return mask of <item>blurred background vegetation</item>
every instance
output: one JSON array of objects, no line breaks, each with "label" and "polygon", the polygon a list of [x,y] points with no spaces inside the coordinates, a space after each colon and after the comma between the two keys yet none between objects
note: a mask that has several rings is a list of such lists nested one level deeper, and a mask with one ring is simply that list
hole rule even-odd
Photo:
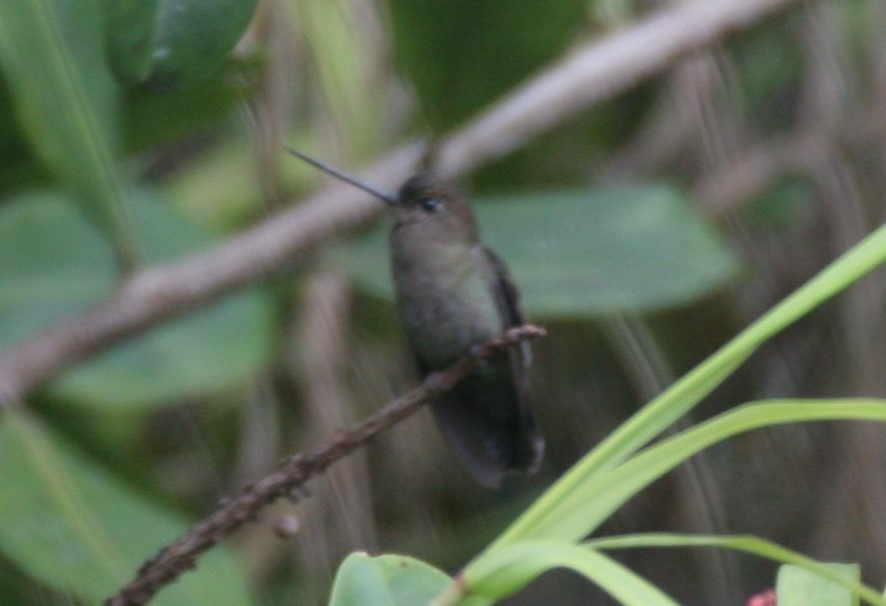
[{"label": "blurred background vegetation", "polygon": [[[809,1],[677,63],[466,176],[487,240],[513,267],[533,320],[547,326],[551,335],[536,345],[533,400],[549,446],[542,471],[492,492],[475,485],[447,451],[426,413],[411,419],[309,485],[310,497],[275,505],[157,598],[157,603],[321,604],[340,560],[354,549],[409,553],[452,572],[487,543],[549,483],[635,409],[886,219],[886,6],[880,0]],[[281,150],[288,143],[352,172],[409,139],[439,139],[584,42],[615,33],[672,2],[647,0],[457,1],[306,0],[125,2],[36,0],[0,6],[0,348],[9,347],[109,296],[124,272],[204,250],[302,199],[321,179]],[[322,244],[268,280],[122,343],[56,378],[12,412],[0,414],[0,604],[96,603],[132,575],[138,564],[212,509],[219,499],[266,472],[283,455],[318,444],[413,385],[416,379],[389,299],[381,222]],[[732,439],[655,485],[614,517],[605,532],[657,530],[757,534],[821,559],[860,561],[866,578],[878,585],[885,575],[886,435],[876,424],[782,426]],[[881,271],[781,335],[693,413],[696,421],[746,401],[767,397],[886,396],[886,275]],[[685,604],[737,604],[772,585],[775,565],[725,553],[649,550],[616,555]],[[570,573],[548,573],[508,604],[607,604],[609,599]],[[295,516],[300,530],[283,541],[271,529]]]}]

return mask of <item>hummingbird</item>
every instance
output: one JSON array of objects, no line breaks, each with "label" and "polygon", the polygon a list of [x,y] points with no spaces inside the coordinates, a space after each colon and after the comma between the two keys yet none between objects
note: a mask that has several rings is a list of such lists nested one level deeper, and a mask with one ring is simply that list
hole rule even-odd
[{"label": "hummingbird", "polygon": [[[386,202],[391,220],[389,239],[391,269],[399,318],[422,377],[447,367],[478,345],[525,321],[517,288],[505,263],[481,241],[476,220],[465,196],[456,188],[426,171],[407,179],[396,196],[370,186],[299,151],[287,148],[294,156]],[[443,435],[469,472],[484,486],[498,488],[505,473],[512,471],[535,472],[543,457],[544,443],[528,401],[531,349],[526,341],[517,346],[498,351],[478,365],[467,378],[431,403],[432,412]]]}]

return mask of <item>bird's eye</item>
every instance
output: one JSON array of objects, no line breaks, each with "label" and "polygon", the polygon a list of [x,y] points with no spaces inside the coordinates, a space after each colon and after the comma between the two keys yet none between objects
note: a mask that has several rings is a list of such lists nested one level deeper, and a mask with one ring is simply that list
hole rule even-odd
[{"label": "bird's eye", "polygon": [[423,210],[429,213],[435,212],[441,209],[443,205],[437,198],[431,197],[423,197],[418,200],[418,206]]}]

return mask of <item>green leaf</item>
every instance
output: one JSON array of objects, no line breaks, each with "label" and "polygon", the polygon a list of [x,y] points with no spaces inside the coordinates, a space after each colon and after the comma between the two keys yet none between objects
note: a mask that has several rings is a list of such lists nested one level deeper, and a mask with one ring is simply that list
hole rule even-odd
[{"label": "green leaf", "polygon": [[408,606],[427,603],[450,583],[450,578],[444,573],[418,560],[406,556],[394,555],[370,556],[364,553],[353,553],[341,565],[336,575],[330,600],[330,606]]},{"label": "green leaf", "polygon": [[84,308],[111,289],[116,275],[112,248],[76,211],[68,197],[58,193],[43,193],[8,200],[0,210],[0,293],[0,349],[26,338],[44,326]]},{"label": "green leaf", "polygon": [[[256,290],[233,296],[126,342],[60,377],[49,386],[49,393],[91,406],[124,407],[146,406],[192,393],[213,391],[245,379],[270,351],[273,320],[270,302]],[[35,194],[11,201],[0,210],[0,308],[0,349],[30,336],[39,329],[70,316],[109,295],[115,287],[114,268],[109,245],[72,208],[67,198],[58,194]],[[144,192],[133,198],[131,212],[137,223],[142,246],[149,258],[156,261],[173,258],[213,241],[213,234],[173,213],[168,206]]]},{"label": "green leaf", "polygon": [[[542,192],[482,199],[475,207],[484,242],[504,259],[512,271],[531,317],[604,315],[614,312],[643,312],[686,303],[728,283],[735,276],[740,266],[713,230],[701,220],[678,191],[662,186]],[[392,298],[385,235],[378,233],[351,246],[345,262],[359,284],[376,295]]]},{"label": "green leaf", "polygon": [[[815,401],[793,400],[776,400],[745,404],[652,445],[610,469],[598,469],[578,480],[569,473],[552,486],[496,543],[501,545],[524,539],[558,539],[575,541],[591,533],[617,509],[644,488],[684,461],[711,445],[743,432],[778,424],[830,420],[872,420],[886,422],[886,400],[847,399]],[[593,451],[572,469],[580,468],[595,455]]]},{"label": "green leaf", "polygon": [[85,406],[98,408],[153,407],[186,396],[212,392],[235,385],[249,378],[256,367],[266,360],[271,346],[271,321],[269,304],[257,292],[236,296],[120,345],[99,356],[95,360],[64,375],[50,385],[50,393],[58,397],[75,400]]},{"label": "green leaf", "polygon": [[[859,601],[850,588],[818,574],[803,567],[795,565],[783,565],[778,571],[776,587],[778,606],[857,606]],[[859,583],[861,576],[860,568],[857,564],[835,563],[823,564],[835,573],[851,582]]]},{"label": "green leaf", "polygon": [[11,192],[19,191],[28,184],[47,179],[47,171],[37,163],[34,155],[31,151],[22,126],[19,122],[16,109],[8,83],[4,77],[0,74],[0,165],[4,167],[0,171],[0,200]]},{"label": "green leaf", "polygon": [[[575,526],[566,530],[556,510],[566,505],[571,512],[582,506],[582,498],[598,493],[587,490],[590,484],[631,456],[634,452],[674,423],[724,380],[764,343],[814,308],[835,295],[886,261],[886,226],[882,226],[836,260],[803,286],[786,298],[630,418],[585,456],[538,499],[497,541],[495,545],[502,545],[531,536],[551,536],[537,534],[540,525],[549,525],[556,532],[567,532],[574,540],[588,533],[595,525],[586,518],[568,517]],[[875,407],[866,413],[879,414]],[[611,481],[614,476],[608,475],[606,481]]]},{"label": "green leaf", "polygon": [[464,572],[464,584],[470,595],[477,594],[497,601],[517,592],[542,573],[554,568],[563,567],[576,571],[606,591],[621,603],[630,606],[673,606],[677,604],[656,587],[613,559],[596,551],[571,544],[549,541],[533,541],[513,545],[490,554]]},{"label": "green leaf", "polygon": [[111,58],[116,72],[123,80],[133,83],[144,83],[153,88],[165,92],[190,86],[209,76],[219,69],[248,24],[256,5],[256,0],[119,0],[107,2],[110,24],[109,31]]},{"label": "green leaf", "polygon": [[[493,599],[516,592],[542,571],[539,562],[554,556],[542,555],[546,543],[567,545],[594,531],[609,515],[653,481],[708,446],[743,431],[783,423],[846,419],[886,421],[886,400],[848,400],[815,402],[787,401],[747,404],[657,443],[610,470],[600,470],[572,487],[563,478],[543,495],[496,543],[468,564],[463,573],[469,589]],[[742,550],[773,559],[799,564],[846,587],[848,583],[823,570],[820,564],[774,544],[751,537],[689,537],[669,535],[640,535],[635,537],[614,537],[588,541],[587,546],[596,549],[657,546],[662,547],[716,546]],[[873,604],[886,603],[872,590],[850,580],[851,586]],[[567,559],[566,554],[555,557]]]},{"label": "green leaf", "polygon": [[248,60],[228,61],[223,68],[195,85],[169,93],[160,93],[142,86],[128,91],[123,103],[123,133],[126,151],[142,151],[201,130],[210,128],[228,114],[257,87],[259,62],[253,58]]},{"label": "green leaf", "polygon": [[114,162],[118,147],[116,91],[104,55],[103,19],[99,0],[17,0],[13,2],[0,2],[0,65],[4,70],[15,101],[17,114],[32,147],[47,167],[74,193],[81,208],[104,232],[112,237],[123,259],[133,262],[135,255],[122,200],[121,187]]},{"label": "green leaf", "polygon": [[[26,572],[42,582],[72,594],[85,603],[98,604],[132,578],[139,565],[163,546],[188,530],[183,520],[125,486],[50,431],[26,411],[9,409],[0,418],[0,474],[6,487],[0,494],[0,517],[11,522],[0,525],[0,550]],[[184,575],[179,581],[160,592],[155,602],[159,605],[194,604],[241,605],[250,603],[243,573],[233,557],[223,549],[216,549],[201,560],[196,572]]]},{"label": "green leaf", "polygon": [[[829,604],[844,606],[857,603],[844,601],[828,602],[818,602],[807,599],[789,600],[801,597],[808,580],[808,587],[820,589],[826,584],[827,590],[822,592],[822,596],[833,595],[841,596],[851,595],[856,592],[870,603],[882,606],[886,601],[873,589],[861,584],[859,567],[851,564],[832,564],[822,563],[772,542],[752,536],[732,535],[689,535],[670,533],[648,533],[600,538],[582,543],[586,547],[601,550],[640,548],[685,548],[716,547],[739,551],[786,564],[779,571],[779,587],[781,587],[782,571],[791,569],[791,578],[786,593],[778,595],[778,604],[799,604],[811,606]],[[787,598],[787,592],[798,592],[793,598]]]}]

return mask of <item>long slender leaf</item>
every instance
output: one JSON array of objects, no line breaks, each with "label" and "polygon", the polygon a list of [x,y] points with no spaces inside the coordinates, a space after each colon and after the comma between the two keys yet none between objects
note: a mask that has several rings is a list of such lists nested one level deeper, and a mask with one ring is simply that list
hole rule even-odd
[{"label": "long slender leaf", "polygon": [[886,599],[875,590],[861,583],[857,574],[844,574],[856,566],[842,564],[838,570],[833,564],[822,563],[772,542],[752,536],[734,535],[688,535],[668,533],[647,533],[595,539],[582,543],[586,547],[603,551],[617,549],[644,548],[688,548],[709,547],[730,549],[791,565],[823,578],[852,592],[856,592],[868,602],[881,606],[886,605]]},{"label": "long slender leaf", "polygon": [[[602,588],[622,603],[629,606],[676,606],[675,602],[656,587],[638,575],[614,560],[594,550],[566,543],[550,541],[533,541],[509,546],[498,551],[478,565],[464,571],[463,582],[467,593],[495,600],[501,599],[516,592],[542,573],[553,568],[564,567],[574,570]],[[450,593],[441,596],[433,605],[447,604],[454,596]]]},{"label": "long slender leaf", "polygon": [[614,468],[601,471],[588,478],[556,504],[548,508],[545,513],[527,533],[527,537],[551,539],[577,540],[591,532],[614,511],[646,486],[703,449],[727,438],[749,430],[778,424],[830,420],[867,420],[886,421],[886,400],[828,400],[815,402],[800,400],[778,400],[745,404],[651,446]]},{"label": "long slender leaf", "polygon": [[17,113],[32,147],[45,164],[77,196],[81,209],[115,242],[122,259],[134,262],[135,251],[122,201],[122,188],[113,162],[119,146],[117,94],[104,54],[103,20],[101,0],[17,0],[10,2],[0,2],[0,62],[14,97]]},{"label": "long slender leaf", "polygon": [[[634,415],[596,447],[559,480],[495,542],[493,548],[531,536],[540,536],[539,526],[550,525],[552,512],[557,511],[578,492],[588,494],[584,489],[595,475],[618,464],[638,448],[663,431],[706,396],[765,342],[823,302],[832,297],[886,261],[886,225],[875,231],[742,332]],[[573,538],[579,538],[583,532],[579,532]]]}]

